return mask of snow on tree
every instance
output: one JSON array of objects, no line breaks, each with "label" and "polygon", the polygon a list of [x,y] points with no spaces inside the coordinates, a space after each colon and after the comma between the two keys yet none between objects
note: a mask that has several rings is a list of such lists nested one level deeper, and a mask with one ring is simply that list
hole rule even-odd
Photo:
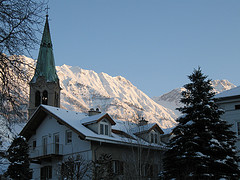
[{"label": "snow on tree", "polygon": [[17,180],[26,180],[31,178],[31,171],[29,167],[30,165],[29,157],[28,152],[29,148],[25,138],[20,136],[15,138],[14,139],[9,149],[8,150],[8,159],[10,162],[10,164],[7,171],[7,175],[9,175],[12,179]]},{"label": "snow on tree", "polygon": [[164,164],[164,178],[169,179],[222,179],[238,179],[239,175],[240,175],[237,163],[239,158],[236,155],[235,139],[236,141],[235,133],[230,130],[231,125],[227,124],[228,123],[220,118],[220,117],[224,112],[218,108],[214,100],[214,93],[212,90],[211,82],[202,72],[200,68],[198,68],[188,77],[191,82],[185,85],[186,91],[183,92],[181,102],[185,105],[178,109],[183,115],[177,119],[178,125],[173,130],[173,137],[170,141],[169,146],[169,150],[165,153]]}]

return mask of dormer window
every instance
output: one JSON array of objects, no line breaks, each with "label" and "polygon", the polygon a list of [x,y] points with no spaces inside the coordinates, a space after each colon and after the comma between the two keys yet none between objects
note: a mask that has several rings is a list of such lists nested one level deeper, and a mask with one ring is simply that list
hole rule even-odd
[{"label": "dormer window", "polygon": [[105,135],[109,136],[110,132],[110,127],[108,121],[104,120],[102,120],[99,125],[99,134]]},{"label": "dormer window", "polygon": [[150,142],[153,143],[157,144],[158,142],[158,136],[157,132],[153,131],[150,133]]}]

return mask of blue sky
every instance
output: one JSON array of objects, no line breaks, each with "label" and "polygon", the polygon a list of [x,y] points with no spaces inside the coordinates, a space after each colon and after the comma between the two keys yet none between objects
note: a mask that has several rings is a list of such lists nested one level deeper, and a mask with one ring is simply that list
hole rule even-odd
[{"label": "blue sky", "polygon": [[[194,68],[201,67],[204,73],[212,79],[227,79],[236,85],[240,85],[239,81],[240,77],[240,0],[73,0],[69,1],[63,0],[49,0],[49,12],[51,33],[54,49],[54,53],[56,65],[61,65],[65,64],[73,66],[78,66],[84,69],[89,69],[98,72],[104,72],[112,76],[116,76],[120,75],[131,81],[137,87],[151,97],[160,95],[188,83],[187,75],[191,74]],[[37,51],[33,53],[33,58],[37,59]]]}]

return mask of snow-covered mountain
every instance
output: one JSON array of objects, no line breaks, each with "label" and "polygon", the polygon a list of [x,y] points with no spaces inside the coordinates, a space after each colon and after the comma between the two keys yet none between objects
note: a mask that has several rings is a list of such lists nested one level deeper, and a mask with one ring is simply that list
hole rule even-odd
[{"label": "snow-covered mountain", "polygon": [[[158,104],[136,87],[128,80],[121,76],[113,77],[105,73],[97,73],[91,70],[85,70],[78,67],[74,67],[66,65],[56,67],[58,76],[60,80],[61,92],[61,107],[67,109],[82,112],[87,112],[91,108],[98,108],[102,111],[109,113],[113,118],[125,120],[133,121],[141,117],[143,117],[150,122],[157,122],[164,130],[172,127],[176,124],[175,120],[177,117],[172,110],[170,110]],[[20,56],[26,60],[26,64],[30,64],[34,68],[36,61],[24,56]],[[35,71],[27,66],[23,66],[24,69],[29,68],[29,81]],[[27,86],[27,82],[26,81],[23,86],[25,90]],[[29,96],[27,92],[25,96]],[[22,103],[26,104],[29,102],[24,102]]]},{"label": "snow-covered mountain", "polygon": [[[181,97],[181,93],[186,89],[182,87],[180,88],[173,89],[172,91],[171,91],[158,97],[153,97],[152,99],[159,104],[167,108],[172,110],[178,117],[180,114],[180,112],[175,109],[181,106],[180,100],[182,96]],[[217,94],[226,90],[228,90],[232,88],[237,87],[235,85],[231,83],[227,80],[214,80],[211,82],[213,87],[213,91]]]},{"label": "snow-covered mountain", "polygon": [[157,122],[164,129],[169,128],[175,125],[175,120],[174,120],[177,116],[170,110],[160,105],[155,102],[144,93],[136,87],[129,81],[123,77],[119,76],[113,77],[105,73],[97,73],[91,70],[85,70],[78,67],[73,67],[66,65],[56,67],[57,71],[60,81],[60,85],[62,89],[61,94],[61,106],[66,109],[84,112],[86,112],[91,108],[100,108],[100,110],[107,112],[114,118],[131,121],[136,120],[139,116],[143,116],[147,120],[151,122]]}]

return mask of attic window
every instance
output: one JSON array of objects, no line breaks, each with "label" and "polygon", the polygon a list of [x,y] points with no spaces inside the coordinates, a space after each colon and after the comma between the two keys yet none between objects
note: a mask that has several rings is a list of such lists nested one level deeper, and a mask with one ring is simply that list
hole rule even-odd
[{"label": "attic window", "polygon": [[235,110],[236,110],[240,109],[240,105],[238,104],[239,105],[235,105]]},{"label": "attic window", "polygon": [[158,136],[156,132],[151,132],[150,137],[150,142],[153,143],[157,144],[158,142]]},{"label": "attic window", "polygon": [[106,120],[104,120],[100,122],[99,129],[99,134],[105,135],[109,135],[110,129],[109,125]]}]

